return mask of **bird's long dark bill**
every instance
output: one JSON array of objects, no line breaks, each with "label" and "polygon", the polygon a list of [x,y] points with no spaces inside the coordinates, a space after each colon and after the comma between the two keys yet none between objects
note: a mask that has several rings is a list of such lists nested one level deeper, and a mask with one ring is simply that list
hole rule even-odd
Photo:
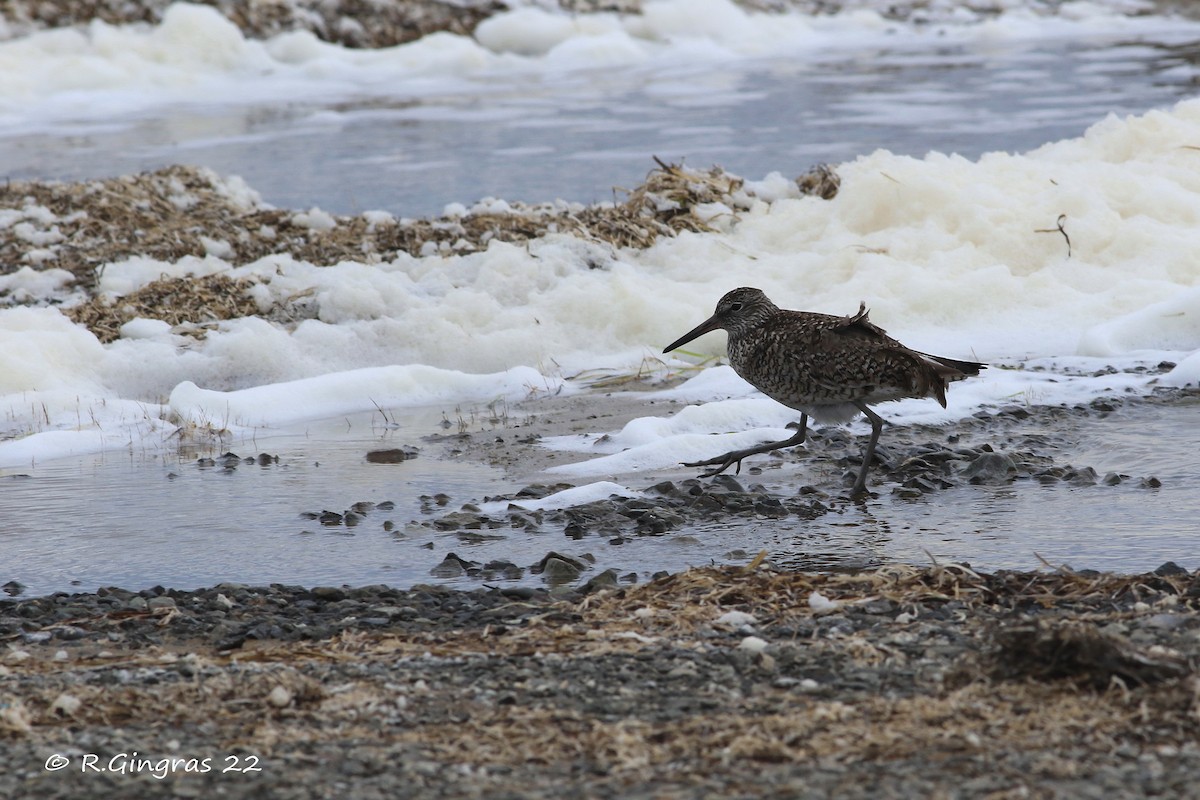
[{"label": "bird's long dark bill", "polygon": [[668,353],[695,339],[704,334],[717,329],[719,326],[715,315],[710,318],[669,345],[662,352]]}]

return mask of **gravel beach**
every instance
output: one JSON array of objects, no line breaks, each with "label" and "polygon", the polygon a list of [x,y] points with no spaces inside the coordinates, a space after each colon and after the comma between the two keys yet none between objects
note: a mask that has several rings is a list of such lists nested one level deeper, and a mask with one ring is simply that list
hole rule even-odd
[{"label": "gravel beach", "polygon": [[1199,577],[1168,563],[1152,574],[1122,577],[1086,572],[978,574],[965,567],[890,567],[848,575],[779,572],[753,563],[744,568],[692,570],[633,587],[558,593],[527,589],[456,591],[435,587],[253,587],[225,584],[198,591],[116,589],[1,602],[0,795],[10,797],[642,797],[1197,797],[1194,777],[1200,769]]}]

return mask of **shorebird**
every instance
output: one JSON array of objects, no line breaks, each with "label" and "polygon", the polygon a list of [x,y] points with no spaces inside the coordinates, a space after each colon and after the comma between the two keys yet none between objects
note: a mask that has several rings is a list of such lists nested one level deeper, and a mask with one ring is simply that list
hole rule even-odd
[{"label": "shorebird", "polygon": [[804,443],[809,417],[822,424],[847,422],[861,412],[871,421],[872,430],[851,495],[864,494],[867,474],[884,421],[870,406],[881,402],[933,396],[945,408],[947,383],[978,374],[985,364],[930,355],[907,348],[869,320],[865,302],[854,315],[840,316],[780,309],[758,288],[742,287],[729,292],[717,304],[715,314],[664,349],[665,354],[707,333],[722,328],[728,333],[729,361],[736,373],[767,396],[802,413],[796,434],[788,439],[734,451],[703,461],[684,463],[689,467],[717,467],[700,475],[711,478],[736,464],[739,473],[743,458]]}]

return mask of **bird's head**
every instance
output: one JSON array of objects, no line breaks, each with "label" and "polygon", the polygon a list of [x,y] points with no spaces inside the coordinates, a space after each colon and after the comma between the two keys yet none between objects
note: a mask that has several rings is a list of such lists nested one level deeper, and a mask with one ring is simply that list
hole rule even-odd
[{"label": "bird's head", "polygon": [[732,336],[741,335],[761,325],[779,310],[759,288],[743,287],[728,292],[720,299],[712,316],[665,348],[664,353],[672,351],[704,334],[717,329],[724,329]]}]

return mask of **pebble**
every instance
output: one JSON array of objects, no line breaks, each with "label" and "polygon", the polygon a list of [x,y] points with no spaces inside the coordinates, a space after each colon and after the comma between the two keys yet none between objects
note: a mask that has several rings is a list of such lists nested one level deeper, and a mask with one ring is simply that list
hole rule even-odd
[{"label": "pebble", "polygon": [[714,621],[715,625],[737,629],[745,627],[751,628],[758,624],[758,620],[753,614],[746,612],[735,610],[723,614]]},{"label": "pebble", "polygon": [[745,651],[753,653],[762,653],[768,646],[768,642],[760,637],[754,636],[747,636],[741,640],[738,646],[739,649]]},{"label": "pebble", "polygon": [[1016,464],[1011,457],[1005,454],[992,452],[993,453],[983,453],[970,462],[962,474],[971,484],[994,484],[1007,482],[1015,478],[1018,471]]},{"label": "pebble", "polygon": [[367,452],[366,459],[368,463],[383,464],[392,464],[401,463],[412,459],[417,456],[419,451],[415,448],[411,447],[397,448],[377,450]]},{"label": "pebble", "polygon": [[577,564],[558,557],[548,557],[541,562],[541,573],[545,582],[553,584],[560,584],[569,582],[578,578],[582,571]]},{"label": "pebble", "polygon": [[281,685],[276,685],[269,694],[267,698],[268,703],[277,708],[283,708],[291,704],[293,698],[291,692]]}]

